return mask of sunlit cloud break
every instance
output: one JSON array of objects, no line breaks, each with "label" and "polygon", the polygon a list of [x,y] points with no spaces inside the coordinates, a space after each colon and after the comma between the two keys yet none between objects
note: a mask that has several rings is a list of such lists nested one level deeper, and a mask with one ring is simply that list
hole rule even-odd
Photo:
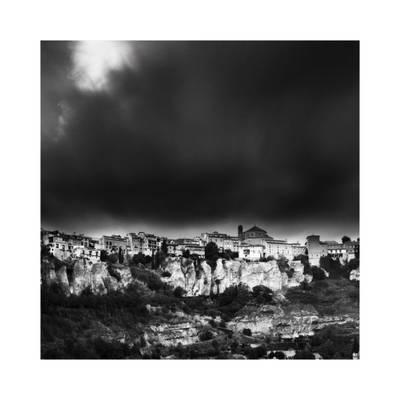
[{"label": "sunlit cloud break", "polygon": [[83,90],[98,91],[107,89],[109,71],[118,70],[124,67],[133,65],[133,56],[132,45],[127,42],[121,41],[84,41],[78,43],[74,46],[73,57],[73,66],[72,77],[79,89]]}]

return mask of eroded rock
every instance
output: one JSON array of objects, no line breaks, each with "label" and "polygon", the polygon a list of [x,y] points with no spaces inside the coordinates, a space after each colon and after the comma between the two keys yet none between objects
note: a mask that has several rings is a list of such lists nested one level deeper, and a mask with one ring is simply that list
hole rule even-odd
[{"label": "eroded rock", "polygon": [[199,265],[195,265],[193,261],[183,258],[168,259],[163,271],[169,274],[162,279],[174,288],[179,287],[183,288],[188,296],[208,295],[213,294],[223,293],[227,288],[241,284],[248,286],[251,289],[256,286],[260,285],[268,287],[273,291],[278,291],[286,287],[290,287],[299,286],[304,279],[303,272],[304,268],[300,261],[293,264],[294,272],[292,278],[288,279],[287,274],[280,271],[277,262],[273,260],[266,262],[254,262],[218,259],[214,271],[206,261],[202,261]]}]

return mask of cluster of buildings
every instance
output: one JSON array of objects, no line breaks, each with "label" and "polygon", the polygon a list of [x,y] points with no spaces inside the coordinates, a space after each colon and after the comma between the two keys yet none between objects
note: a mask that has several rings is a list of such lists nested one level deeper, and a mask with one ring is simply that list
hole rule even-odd
[{"label": "cluster of buildings", "polygon": [[276,259],[284,257],[291,261],[297,256],[307,253],[311,265],[319,265],[320,257],[328,255],[349,260],[358,256],[359,248],[359,242],[350,241],[343,243],[330,241],[322,242],[319,236],[315,235],[308,236],[306,244],[294,243],[281,239],[276,239],[269,235],[264,229],[255,226],[245,231],[241,225],[238,226],[237,236],[233,236],[220,232],[203,233],[199,236],[194,238],[187,238],[171,239],[143,232],[135,233],[129,233],[125,236],[117,235],[104,235],[99,238],[94,238],[81,234],[67,234],[57,231],[41,230],[41,243],[48,247],[49,251],[59,259],[76,258],[83,257],[93,262],[99,262],[102,250],[108,254],[120,252],[125,256],[132,256],[140,253],[146,256],[152,256],[161,249],[167,250],[168,254],[172,256],[181,256],[189,253],[204,257],[206,244],[213,241],[217,246],[220,252],[231,252],[236,258],[252,261],[262,260],[271,257]]},{"label": "cluster of buildings", "polygon": [[307,237],[306,247],[307,246],[308,259],[311,266],[319,266],[320,258],[328,255],[335,259],[339,259],[343,261],[349,261],[356,258],[359,258],[359,239],[355,241],[350,240],[340,243],[336,241],[321,241],[319,235],[311,235]]},{"label": "cluster of buildings", "polygon": [[238,237],[240,242],[239,249],[239,258],[252,260],[256,260],[271,257],[277,258],[284,257],[291,261],[297,256],[306,253],[306,247],[297,242],[298,243],[291,243],[286,240],[280,239],[275,239],[269,235],[264,229],[255,226],[246,231],[243,231],[243,227],[239,224],[238,231]]},{"label": "cluster of buildings", "polygon": [[93,262],[98,262],[100,259],[100,255],[101,249],[97,240],[82,234],[68,234],[57,231],[48,231],[41,229],[41,244],[47,247],[50,253],[62,260],[69,258],[76,258],[83,257],[88,259]]}]

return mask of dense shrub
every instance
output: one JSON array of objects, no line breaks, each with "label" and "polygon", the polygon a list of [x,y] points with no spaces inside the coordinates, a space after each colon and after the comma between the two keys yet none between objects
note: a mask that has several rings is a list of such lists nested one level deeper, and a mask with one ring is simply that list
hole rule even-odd
[{"label": "dense shrub", "polygon": [[346,266],[342,266],[339,259],[334,259],[330,256],[320,257],[320,267],[326,270],[329,274],[329,278],[331,279],[346,278],[346,280],[349,276],[349,272],[350,272]]},{"label": "dense shrub", "polygon": [[303,350],[299,351],[296,351],[296,353],[294,357],[294,359],[315,359],[315,357],[313,353],[311,351],[307,350]]},{"label": "dense shrub", "polygon": [[118,254],[116,253],[112,253],[107,256],[107,262],[111,264],[115,264],[119,262]]},{"label": "dense shrub", "polygon": [[133,266],[131,270],[132,277],[146,284],[152,290],[157,291],[165,291],[168,287],[160,278],[160,277],[157,273],[146,268],[137,267]]},{"label": "dense shrub", "polygon": [[285,354],[281,351],[273,351],[269,353],[268,356],[269,359],[286,359],[286,358]]},{"label": "dense shrub", "polygon": [[312,267],[311,268],[311,272],[314,280],[322,280],[326,279],[326,275],[324,271],[321,268],[314,266]]},{"label": "dense shrub", "polygon": [[70,337],[63,341],[57,348],[52,347],[42,348],[42,353],[41,355],[42,359],[112,359],[135,358],[141,358],[140,353],[135,347],[129,347],[127,344],[116,341],[105,341],[101,338],[97,338],[86,340],[76,340]]},{"label": "dense shrub", "polygon": [[186,294],[186,290],[179,286],[175,288],[173,292],[173,295],[178,298],[181,298]]},{"label": "dense shrub", "polygon": [[290,267],[289,266],[288,259],[282,256],[278,258],[277,263],[279,268],[281,272],[285,272],[289,270]]},{"label": "dense shrub", "polygon": [[244,328],[242,332],[244,336],[245,335],[248,336],[252,336],[252,333],[250,329],[248,328]]},{"label": "dense shrub", "polygon": [[213,335],[211,331],[209,330],[205,330],[199,334],[199,337],[200,341],[207,341],[213,339]]},{"label": "dense shrub", "polygon": [[251,297],[251,294],[248,287],[246,285],[240,284],[241,285],[228,287],[223,293],[218,296],[217,300],[219,305],[222,306],[229,304],[236,301],[242,304],[246,304]]},{"label": "dense shrub", "polygon": [[257,359],[261,358],[265,356],[267,351],[265,346],[263,345],[253,348],[246,348],[245,355],[250,359]]},{"label": "dense shrub", "polygon": [[257,303],[262,304],[271,302],[273,298],[272,296],[273,294],[272,290],[265,286],[261,285],[256,285],[258,286],[253,287],[252,293],[254,298],[255,298]]}]

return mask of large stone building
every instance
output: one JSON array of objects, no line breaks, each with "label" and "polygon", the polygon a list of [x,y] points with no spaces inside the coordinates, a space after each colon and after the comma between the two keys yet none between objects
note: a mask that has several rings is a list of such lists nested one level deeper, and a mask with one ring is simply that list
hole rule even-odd
[{"label": "large stone building", "polygon": [[152,255],[156,252],[159,247],[159,245],[160,239],[156,236],[154,234],[150,234],[143,232],[139,232],[138,235],[142,240],[142,253],[146,255]]},{"label": "large stone building", "polygon": [[173,239],[167,240],[168,255],[178,256],[182,256],[186,250],[191,254],[195,254],[203,258],[205,254],[203,242],[198,240],[198,238],[190,239],[192,238],[180,238],[178,239]]},{"label": "large stone building", "polygon": [[252,261],[257,261],[263,258],[264,258],[265,253],[265,249],[263,245],[246,243],[244,243],[239,246],[239,259],[242,259]]},{"label": "large stone building", "polygon": [[330,256],[339,259],[343,262],[359,257],[359,241],[348,241],[343,243],[339,243],[335,241],[321,241],[319,235],[311,235],[307,237],[307,242],[306,244],[308,253],[308,257],[309,261],[312,266],[320,266],[320,257]]},{"label": "large stone building", "polygon": [[88,236],[73,234],[68,234],[57,231],[51,231],[41,230],[42,237],[41,240],[43,245],[48,248],[49,253],[61,260],[65,260],[73,258],[84,258],[94,263],[100,261],[100,250],[96,246],[96,240]]},{"label": "large stone building", "polygon": [[117,251],[121,248],[121,250],[125,253],[128,249],[128,241],[127,237],[123,237],[119,235],[103,235],[99,240],[99,244],[101,248],[102,249],[108,251],[106,252]]},{"label": "large stone building", "polygon": [[134,233],[127,233],[127,240],[129,247],[128,252],[132,255],[138,254],[140,253],[151,256],[160,248],[162,239],[152,234],[147,233],[143,232],[139,232],[138,234]]},{"label": "large stone building", "polygon": [[248,230],[243,232],[241,226],[239,226],[238,231],[239,236],[243,238],[241,245],[243,251],[239,251],[239,257],[244,254],[244,251],[249,252],[250,248],[245,247],[251,245],[264,247],[260,255],[260,258],[274,257],[275,258],[285,257],[289,260],[293,260],[294,257],[305,253],[306,247],[301,245],[298,243],[290,243],[285,240],[275,239],[269,235],[264,229],[254,226]]},{"label": "large stone building", "polygon": [[220,233],[216,231],[210,233],[201,233],[201,237],[205,245],[210,242],[215,243],[220,251],[225,251],[229,250],[233,252],[238,252],[240,243],[239,237],[229,235],[224,233]]}]

